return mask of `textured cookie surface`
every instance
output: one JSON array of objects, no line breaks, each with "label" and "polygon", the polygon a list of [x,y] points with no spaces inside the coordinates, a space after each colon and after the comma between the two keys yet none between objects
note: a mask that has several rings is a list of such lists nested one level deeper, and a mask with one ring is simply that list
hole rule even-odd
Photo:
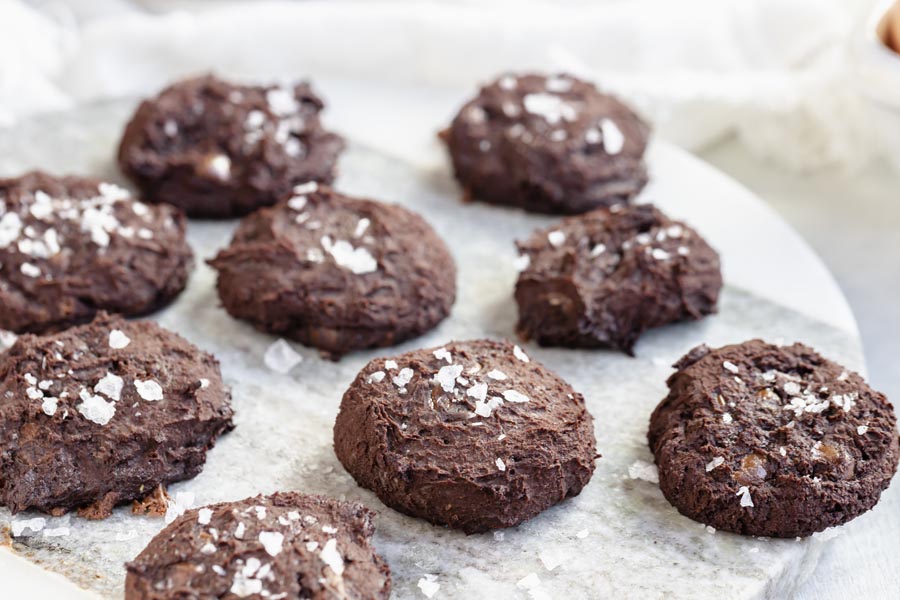
[{"label": "textured cookie surface", "polygon": [[898,436],[893,408],[883,395],[871,389],[859,375],[825,359],[805,345],[777,346],[754,340],[713,350],[700,345],[674,365],[678,370],[668,380],[670,394],[655,410],[650,421],[649,442],[659,469],[660,486],[667,499],[684,515],[722,530],[751,535],[782,537],[805,536],[848,521],[873,507],[893,476],[898,462]]},{"label": "textured cookie surface", "polygon": [[91,323],[48,336],[22,335],[8,351],[0,354],[0,502],[14,513],[31,508],[57,515],[75,509],[88,518],[106,518],[115,505],[151,494],[157,486],[197,476],[216,437],[232,428],[230,394],[222,382],[217,361],[178,336],[151,322],[128,322],[120,318],[101,315]]},{"label": "textured cookie surface", "polygon": [[482,88],[476,97],[464,105],[448,129],[440,134],[448,147],[456,176],[471,198],[492,203],[516,206],[535,212],[572,214],[629,201],[648,182],[643,157],[648,139],[649,128],[631,109],[613,97],[600,92],[591,84],[566,75],[548,77],[531,74],[521,76],[507,75]]},{"label": "textured cookie surface", "polygon": [[188,511],[160,532],[127,567],[126,600],[167,600],[173,598],[335,599],[358,600],[388,599],[390,592],[390,573],[387,565],[373,550],[370,540],[374,532],[373,513],[360,504],[297,493],[276,493],[270,496],[251,498]]},{"label": "textured cookie surface", "polygon": [[428,331],[447,316],[455,299],[455,264],[442,240],[419,215],[399,206],[344,196],[322,186],[307,184],[296,187],[292,199],[244,218],[230,246],[210,262],[218,271],[218,292],[225,309],[234,317],[250,321],[261,330],[281,335],[318,348],[334,359],[352,350],[395,344]]},{"label": "textured cookie surface", "polygon": [[270,205],[289,194],[293,185],[312,180],[329,182],[333,179],[336,160],[343,147],[342,138],[323,129],[318,116],[324,104],[306,83],[293,86],[252,86],[232,84],[210,76],[176,82],[157,96],[142,103],[127,126],[120,144],[118,159],[123,172],[134,181],[149,201],[170,203],[183,208],[189,216],[223,218],[246,214],[261,206]]},{"label": "textured cookie surface", "polygon": [[482,340],[452,343],[442,348],[417,351],[368,363],[344,395],[334,429],[335,451],[341,462],[359,484],[375,492],[384,503],[401,512],[472,533],[517,525],[570,496],[577,496],[592,476],[596,456],[593,423],[582,398],[566,382],[527,356],[522,350],[507,343]]},{"label": "textured cookie surface", "polygon": [[57,177],[41,172],[32,172],[18,178],[0,179],[0,328],[20,333],[54,331],[91,320],[99,309],[131,316],[146,314],[169,303],[185,286],[193,264],[192,253],[185,239],[185,219],[181,212],[171,206],[149,206],[133,199],[127,190],[98,180],[78,177]]},{"label": "textured cookie surface", "polygon": [[722,282],[718,255],[696,232],[683,223],[674,221],[652,206],[644,204],[601,209],[566,219],[554,226],[537,231],[524,241],[517,243],[522,268],[516,286],[515,295],[519,310],[518,332],[524,337],[545,345],[575,347],[610,347],[630,353],[639,336],[648,329],[676,321],[697,319],[714,312]]}]

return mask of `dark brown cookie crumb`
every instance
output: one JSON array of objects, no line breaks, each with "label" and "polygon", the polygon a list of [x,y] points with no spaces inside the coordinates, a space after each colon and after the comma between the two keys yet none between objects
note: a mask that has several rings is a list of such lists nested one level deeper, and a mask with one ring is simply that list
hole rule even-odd
[{"label": "dark brown cookie crumb", "polygon": [[118,153],[118,161],[124,173],[134,181],[148,201],[169,203],[181,207],[192,217],[223,218],[244,215],[262,206],[270,205],[289,194],[292,186],[308,181],[332,182],[336,161],[344,145],[340,137],[323,129],[319,119],[324,103],[307,84],[268,86],[237,85],[209,76],[177,82],[163,90],[158,96],[142,103],[125,130]]},{"label": "dark brown cookie crumb", "polygon": [[629,201],[645,186],[647,177],[643,156],[647,145],[649,128],[631,109],[613,97],[600,92],[591,84],[567,75],[546,76],[529,74],[519,76],[505,75],[481,89],[476,97],[464,105],[448,129],[440,134],[448,147],[456,176],[471,198],[491,203],[521,207],[534,212],[572,214]]},{"label": "dark brown cookie crumb", "polygon": [[57,515],[74,509],[87,518],[105,518],[115,505],[149,496],[160,485],[191,478],[199,473],[217,437],[233,428],[230,394],[222,382],[217,361],[183,339],[151,322],[130,322],[101,313],[94,322],[49,336],[22,335],[9,350],[0,355],[0,503],[16,513],[30,508]]},{"label": "dark brown cookie crumb", "polygon": [[533,339],[541,345],[575,347],[608,347],[631,353],[638,338],[645,330],[678,321],[698,319],[714,312],[722,282],[718,255],[696,232],[684,223],[671,220],[653,206],[644,204],[601,209],[566,219],[554,226],[537,231],[525,241],[517,243],[522,269],[516,285],[515,295],[519,310],[518,332],[526,339]]},{"label": "dark brown cookie crumb", "polygon": [[374,359],[360,373],[344,395],[334,429],[334,444],[337,457],[360,485],[374,491],[384,503],[400,512],[471,533],[515,526],[567,498],[578,495],[592,476],[596,455],[593,422],[582,397],[556,375],[527,356],[519,347],[499,341],[453,342],[439,349],[419,350],[388,359]]},{"label": "dark brown cookie crumb", "polygon": [[649,442],[659,469],[660,486],[667,499],[684,515],[718,529],[748,535],[783,537],[805,536],[847,522],[872,508],[894,475],[898,460],[898,436],[893,408],[883,395],[871,389],[859,375],[848,371],[801,344],[778,346],[754,340],[717,349],[696,348],[676,365],[679,370],[668,379],[670,394],[655,410],[650,421]]},{"label": "dark brown cookie crumb", "polygon": [[160,532],[134,560],[127,564],[125,600],[168,600],[172,598],[224,598],[307,599],[386,600],[390,594],[391,583],[389,567],[371,546],[374,514],[360,504],[295,493],[276,493],[188,511]]},{"label": "dark brown cookie crumb", "polygon": [[41,172],[32,172],[17,178],[0,180],[0,328],[18,333],[56,331],[89,321],[101,310],[135,316],[147,314],[171,302],[184,288],[193,265],[193,256],[185,238],[186,221],[182,212],[170,206],[149,206],[134,199],[126,189],[99,180],[72,176],[58,177]]},{"label": "dark brown cookie crumb", "polygon": [[432,329],[449,314],[456,294],[456,266],[444,243],[418,214],[399,206],[345,196],[311,182],[295,188],[293,196],[283,203],[248,216],[239,227],[230,246],[209,263],[218,271],[218,293],[226,310],[236,318],[247,320],[263,331],[281,335],[319,349],[331,359],[355,350],[396,344]]}]

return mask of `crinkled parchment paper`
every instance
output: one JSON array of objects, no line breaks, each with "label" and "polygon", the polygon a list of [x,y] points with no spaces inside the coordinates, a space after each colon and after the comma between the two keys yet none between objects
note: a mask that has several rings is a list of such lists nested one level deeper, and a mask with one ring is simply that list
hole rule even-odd
[{"label": "crinkled parchment paper", "polygon": [[[451,318],[429,334],[393,349],[353,354],[336,363],[321,360],[314,350],[296,347],[306,360],[285,376],[266,368],[262,356],[274,339],[232,319],[218,305],[212,272],[203,262],[228,241],[235,223],[191,222],[190,238],[199,262],[185,295],[156,319],[219,357],[225,379],[233,388],[236,429],[219,441],[198,478],[172,486],[169,493],[192,492],[198,505],[280,490],[297,490],[360,500],[380,513],[375,545],[391,565],[396,599],[425,597],[417,584],[426,576],[440,586],[434,598],[558,598],[617,597],[640,598],[749,598],[781,596],[792,589],[815,565],[824,540],[822,536],[802,541],[754,539],[714,532],[678,514],[658,491],[645,438],[649,414],[665,393],[669,365],[698,342],[718,345],[756,337],[788,341],[801,340],[854,369],[862,364],[858,343],[851,336],[738,290],[726,287],[718,315],[697,323],[669,326],[647,334],[637,346],[637,359],[611,352],[525,347],[526,351],[568,380],[584,396],[595,419],[600,458],[594,477],[583,493],[513,530],[470,536],[433,526],[391,511],[347,476],[331,450],[332,426],[343,391],[369,358],[458,339],[511,336],[516,310],[511,294],[515,279],[513,242],[550,219],[478,204],[462,206],[447,173],[427,174],[353,144],[342,160],[338,185],[342,190],[405,204],[422,213],[447,241],[459,265],[459,295]],[[106,597],[121,597],[125,562],[135,556],[164,524],[162,518],[136,517],[125,506],[100,523],[72,517],[48,518],[44,531],[14,539],[14,550]],[[0,136],[0,173],[13,174],[38,165],[52,171],[92,173],[120,181],[111,160],[120,130],[134,104],[118,102],[28,122]],[[16,515],[15,522],[40,515]],[[3,508],[0,521],[11,520]]]}]

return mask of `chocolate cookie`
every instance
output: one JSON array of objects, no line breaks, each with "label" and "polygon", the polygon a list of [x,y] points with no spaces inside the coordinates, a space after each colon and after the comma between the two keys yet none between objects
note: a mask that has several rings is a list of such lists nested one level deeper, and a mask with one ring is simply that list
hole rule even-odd
[{"label": "chocolate cookie", "polygon": [[102,313],[93,323],[46,336],[24,335],[8,350],[0,355],[0,503],[15,513],[31,508],[56,515],[75,509],[88,518],[105,518],[115,505],[149,495],[157,486],[194,477],[202,468],[207,453],[219,435],[232,429],[230,394],[222,382],[217,361],[182,338],[151,322],[132,322]]},{"label": "chocolate cookie", "polygon": [[714,312],[722,282],[718,255],[696,232],[683,223],[671,220],[650,204],[599,209],[583,215],[566,219],[556,225],[536,232],[523,242],[517,242],[522,269],[516,285],[515,296],[519,309],[518,333],[522,336],[548,346],[615,348],[632,355],[635,342],[645,330],[673,322],[700,318]]},{"label": "chocolate cookie", "polygon": [[329,182],[333,179],[336,160],[344,145],[340,137],[323,129],[318,116],[324,104],[306,83],[290,86],[259,86],[237,85],[208,76],[174,83],[156,97],[142,103],[126,128],[118,152],[119,165],[127,176],[132,179],[149,201],[170,203],[183,208],[191,217],[224,218],[246,214],[262,206],[270,205],[289,194],[293,185],[312,180]]},{"label": "chocolate cookie", "polygon": [[507,75],[482,88],[477,96],[464,105],[449,128],[440,134],[448,147],[456,176],[471,198],[491,203],[516,206],[535,212],[572,214],[629,201],[643,188],[648,178],[643,158],[650,129],[630,108],[613,97],[600,92],[591,84],[567,75],[545,76],[530,74],[519,76]]},{"label": "chocolate cookie", "polygon": [[263,331],[274,333],[320,349],[333,359],[353,350],[396,344],[430,330],[448,315],[455,298],[455,265],[444,243],[420,216],[403,207],[344,196],[313,182],[296,187],[292,199],[249,216],[241,223],[230,246],[209,263],[218,271],[218,293],[226,310],[236,318],[247,320]]},{"label": "chocolate cookie", "polygon": [[389,567],[371,546],[374,513],[360,504],[297,493],[276,493],[270,496],[251,498],[188,511],[159,533],[127,567],[125,598],[129,600],[167,600],[175,598],[262,598],[374,600],[389,598],[391,584]]},{"label": "chocolate cookie", "polygon": [[659,469],[659,484],[666,498],[684,515],[717,528],[741,534],[780,537],[806,536],[852,519],[873,507],[890,481],[898,463],[898,436],[893,408],[883,395],[871,389],[858,374],[848,371],[801,344],[778,346],[754,340],[713,350],[700,345],[674,365],[677,371],[668,379],[669,395],[655,410],[650,420],[649,442]]},{"label": "chocolate cookie", "polygon": [[78,177],[56,177],[40,172],[32,172],[15,179],[0,179],[0,328],[20,333],[54,331],[89,321],[101,310],[136,316],[152,312],[173,300],[184,288],[193,265],[192,253],[185,239],[185,218],[181,212],[171,206],[149,206],[133,199],[127,190],[98,180]]},{"label": "chocolate cookie", "polygon": [[334,449],[342,464],[360,485],[375,492],[385,504],[403,513],[472,533],[514,526],[569,497],[579,494],[592,476],[596,456],[592,417],[586,410],[583,397],[552,372],[528,357],[519,347],[503,342],[479,340],[452,343],[443,348],[413,351],[388,360],[374,359],[360,372],[343,397],[334,429]]}]

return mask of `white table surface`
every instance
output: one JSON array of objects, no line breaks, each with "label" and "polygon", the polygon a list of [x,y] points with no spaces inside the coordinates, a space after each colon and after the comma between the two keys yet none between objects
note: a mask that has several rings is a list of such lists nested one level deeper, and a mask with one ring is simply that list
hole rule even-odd
[{"label": "white table surface", "polygon": [[[754,159],[736,143],[728,142],[704,152],[701,156],[754,191],[781,214],[810,244],[831,270],[849,301],[856,317],[863,340],[871,384],[892,399],[896,408],[900,402],[900,370],[896,367],[900,352],[900,239],[900,176],[884,163],[876,163],[856,173],[833,172],[813,174],[789,173]],[[895,479],[893,484],[883,496],[876,512],[861,517],[850,526],[845,534],[832,541],[815,571],[797,596],[797,600],[887,599],[900,597],[900,486]]]}]

